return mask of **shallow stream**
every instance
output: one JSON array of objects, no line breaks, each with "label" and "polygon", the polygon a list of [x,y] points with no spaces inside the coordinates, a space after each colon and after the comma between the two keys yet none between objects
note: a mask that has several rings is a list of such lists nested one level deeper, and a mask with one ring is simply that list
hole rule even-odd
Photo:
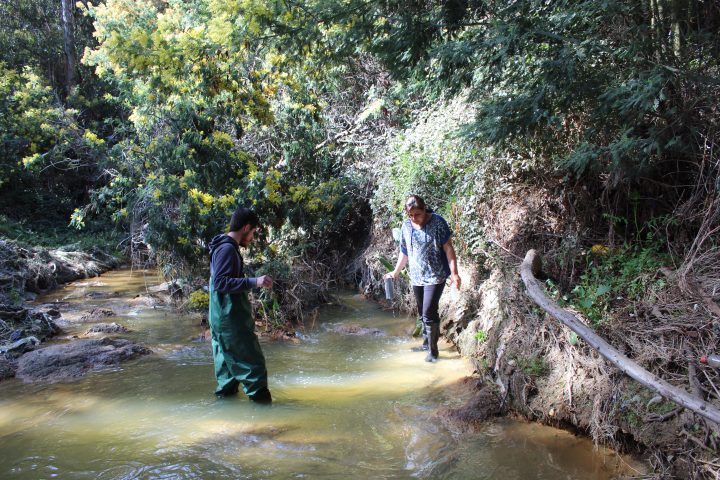
[{"label": "shallow stream", "polygon": [[[316,320],[301,331],[300,343],[261,341],[267,359],[274,404],[270,407],[254,405],[241,394],[235,399],[215,399],[210,344],[200,341],[199,315],[181,316],[166,307],[149,306],[135,296],[160,282],[153,272],[121,270],[69,285],[37,300],[57,303],[68,321],[59,340],[84,332],[90,325],[76,323],[84,312],[97,307],[112,309],[117,316],[107,318],[133,330],[124,336],[144,343],[156,353],[114,369],[92,373],[79,381],[50,385],[25,385],[14,379],[0,384],[0,479],[69,478],[73,479],[196,478],[299,478],[568,479],[604,479],[633,471],[626,461],[610,451],[594,448],[590,441],[557,429],[505,419],[491,420],[476,433],[461,433],[445,427],[436,415],[437,408],[462,405],[457,381],[471,373],[468,363],[444,343],[437,364],[425,364],[422,354],[408,350],[419,342],[406,335],[414,320],[383,310],[353,294],[338,294],[338,305],[322,307]],[[382,331],[377,335],[350,335],[337,332],[337,326],[350,324]]]}]

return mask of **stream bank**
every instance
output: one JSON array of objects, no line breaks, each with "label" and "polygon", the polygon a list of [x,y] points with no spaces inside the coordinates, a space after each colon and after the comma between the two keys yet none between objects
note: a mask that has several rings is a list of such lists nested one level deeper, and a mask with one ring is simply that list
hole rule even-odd
[{"label": "stream bank", "polygon": [[27,352],[37,351],[41,344],[61,332],[57,322],[62,320],[61,305],[48,304],[39,306],[29,306],[25,301],[32,301],[40,295],[72,281],[98,276],[121,265],[122,260],[97,248],[86,251],[74,251],[60,248],[24,247],[15,242],[0,238],[0,381],[15,376],[19,367],[22,377],[29,381],[40,379],[47,381],[84,374],[83,369],[57,374],[46,371],[49,364],[57,366],[68,363],[69,358],[76,357],[71,363],[81,365],[113,364],[123,356],[132,358],[141,351],[134,346],[125,345],[115,348],[112,342],[92,345],[86,343],[83,348],[73,347],[66,352],[59,351],[64,347],[57,348],[51,360],[38,361],[42,354],[29,358],[24,358]]},{"label": "stream bank", "polygon": [[[526,251],[532,248],[540,250],[548,263],[544,279],[550,294],[578,315],[584,314],[566,300],[576,295],[571,289],[581,281],[582,270],[575,269],[579,264],[600,265],[603,260],[591,257],[613,250],[605,245],[596,246],[592,222],[597,220],[591,201],[574,204],[560,185],[541,187],[526,186],[520,191],[498,195],[486,204],[477,204],[472,221],[488,240],[470,248],[461,232],[456,241],[463,289],[447,288],[441,299],[441,331],[462,356],[471,360],[480,385],[467,384],[480,399],[466,405],[465,418],[472,419],[474,409],[480,421],[499,404],[501,415],[511,415],[585,435],[598,444],[644,456],[658,478],[714,478],[711,465],[718,453],[718,428],[634,382],[613,367],[562,324],[541,310],[526,294],[518,270]],[[649,273],[653,288],[636,301],[619,291],[608,305],[603,321],[584,320],[609,342],[651,372],[682,388],[693,389],[717,405],[713,384],[718,380],[717,371],[700,365],[696,358],[718,347],[711,294],[703,296],[700,292],[717,292],[717,274],[693,277],[681,268],[674,270],[662,266]],[[360,259],[365,294],[376,299],[382,299],[383,259],[396,259],[397,248],[387,231],[376,224],[369,246]],[[407,282],[400,281],[393,307],[412,312],[415,302]],[[577,205],[586,205],[588,211],[581,211]]]},{"label": "stream bank", "polygon": [[32,299],[38,294],[49,291],[59,285],[79,279],[93,277],[122,265],[122,259],[107,253],[98,248],[94,248],[88,251],[73,251],[60,248],[56,249],[51,249],[40,247],[24,247],[15,242],[0,237],[0,300],[4,303],[12,302],[19,303],[28,299]]}]

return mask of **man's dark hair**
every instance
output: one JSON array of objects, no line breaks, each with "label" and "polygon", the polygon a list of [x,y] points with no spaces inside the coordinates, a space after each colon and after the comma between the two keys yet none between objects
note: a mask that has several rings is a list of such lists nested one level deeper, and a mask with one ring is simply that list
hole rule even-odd
[{"label": "man's dark hair", "polygon": [[229,230],[232,232],[241,230],[245,225],[249,225],[254,228],[260,226],[259,218],[255,212],[248,208],[240,207],[233,214],[231,219],[230,226]]}]

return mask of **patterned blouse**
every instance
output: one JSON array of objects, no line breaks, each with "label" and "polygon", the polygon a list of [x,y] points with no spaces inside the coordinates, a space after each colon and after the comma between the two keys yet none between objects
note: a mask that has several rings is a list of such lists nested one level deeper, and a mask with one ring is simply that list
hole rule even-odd
[{"label": "patterned blouse", "polygon": [[445,219],[438,214],[432,213],[429,221],[420,229],[413,228],[410,219],[406,219],[402,225],[400,247],[402,253],[408,256],[408,264],[411,283],[414,286],[434,285],[444,283],[450,274],[448,259],[442,247],[451,237],[452,233]]}]

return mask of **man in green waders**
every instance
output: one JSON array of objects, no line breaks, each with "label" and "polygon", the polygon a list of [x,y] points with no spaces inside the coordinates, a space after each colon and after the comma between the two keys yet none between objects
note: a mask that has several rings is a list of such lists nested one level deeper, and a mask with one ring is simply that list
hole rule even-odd
[{"label": "man in green waders", "polygon": [[215,236],[209,244],[211,258],[209,292],[210,290],[209,317],[215,374],[218,383],[215,393],[219,398],[237,394],[240,384],[249,398],[258,403],[272,403],[272,398],[268,386],[265,359],[255,332],[255,325],[247,292],[253,288],[272,288],[272,279],[268,276],[254,277],[243,277],[243,260],[238,248],[249,246],[259,225],[259,219],[255,212],[246,208],[240,208],[232,215],[229,233]]}]

